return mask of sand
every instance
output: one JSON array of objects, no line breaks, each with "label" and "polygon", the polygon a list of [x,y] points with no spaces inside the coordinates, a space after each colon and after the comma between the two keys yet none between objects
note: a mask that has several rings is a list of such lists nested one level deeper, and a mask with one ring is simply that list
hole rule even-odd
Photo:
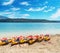
[{"label": "sand", "polygon": [[17,45],[11,47],[10,44],[4,46],[0,46],[0,53],[60,53],[60,35],[56,34],[58,35],[55,35],[51,36],[51,40],[47,42],[43,41],[39,43],[35,43],[32,45],[24,44],[24,46],[20,45],[21,46]]}]

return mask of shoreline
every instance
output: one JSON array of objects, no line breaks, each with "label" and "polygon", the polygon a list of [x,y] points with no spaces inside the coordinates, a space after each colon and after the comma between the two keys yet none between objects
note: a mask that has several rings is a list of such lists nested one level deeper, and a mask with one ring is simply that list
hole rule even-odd
[{"label": "shoreline", "polygon": [[31,33],[33,32],[29,33],[25,32],[27,33],[18,33],[20,32],[16,33],[15,32],[13,33],[10,32],[10,33],[5,32],[7,33],[0,33],[0,37],[9,37],[20,36],[22,35],[23,36],[34,35],[32,36],[37,35],[44,34],[42,35],[50,34],[48,35],[53,36],[60,35],[59,33],[54,34],[50,33]]},{"label": "shoreline", "polygon": [[44,33],[46,34],[42,33],[38,34],[40,33],[3,33],[5,34],[0,33],[0,37],[2,38],[3,37],[9,37],[20,36],[24,36],[33,35],[31,36],[43,34],[43,35],[50,34],[48,35],[53,36],[60,35],[60,34],[54,34]]}]

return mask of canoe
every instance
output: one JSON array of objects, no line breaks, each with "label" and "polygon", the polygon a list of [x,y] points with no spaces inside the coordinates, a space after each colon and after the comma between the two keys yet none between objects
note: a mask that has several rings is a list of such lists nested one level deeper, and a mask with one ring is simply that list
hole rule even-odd
[{"label": "canoe", "polygon": [[11,46],[15,45],[19,43],[17,40],[16,42],[16,38],[12,38],[11,41]]},{"label": "canoe", "polygon": [[8,39],[6,38],[1,38],[0,41],[0,45],[4,45],[8,44]]},{"label": "canoe", "polygon": [[28,44],[30,45],[34,43],[35,43],[36,39],[36,37],[31,35],[27,37],[28,41]]},{"label": "canoe", "polygon": [[45,35],[44,38],[45,42],[46,41],[50,40],[50,36],[49,35]]},{"label": "canoe", "polygon": [[4,41],[0,40],[0,46],[8,44],[6,41]]},{"label": "canoe", "polygon": [[20,36],[16,38],[16,41],[20,42],[18,43],[21,44],[28,42],[27,41],[26,37],[22,36]]},{"label": "canoe", "polygon": [[10,39],[8,39],[8,43],[11,43],[12,40]]}]

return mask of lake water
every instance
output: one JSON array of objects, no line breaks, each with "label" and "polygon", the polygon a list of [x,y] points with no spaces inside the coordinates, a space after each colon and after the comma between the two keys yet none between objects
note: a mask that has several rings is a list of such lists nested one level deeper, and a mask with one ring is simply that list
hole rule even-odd
[{"label": "lake water", "polygon": [[6,33],[7,34],[9,33],[12,34],[10,33],[15,34],[43,34],[41,33],[46,34],[60,34],[60,23],[0,23],[0,34],[5,34]]}]

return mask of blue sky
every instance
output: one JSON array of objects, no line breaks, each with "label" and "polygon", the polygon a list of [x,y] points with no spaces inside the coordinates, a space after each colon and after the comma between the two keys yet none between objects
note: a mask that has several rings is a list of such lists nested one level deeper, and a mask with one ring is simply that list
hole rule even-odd
[{"label": "blue sky", "polygon": [[55,20],[60,20],[60,0],[0,0],[0,15],[5,16],[11,18],[21,18],[34,19],[42,19]]}]

